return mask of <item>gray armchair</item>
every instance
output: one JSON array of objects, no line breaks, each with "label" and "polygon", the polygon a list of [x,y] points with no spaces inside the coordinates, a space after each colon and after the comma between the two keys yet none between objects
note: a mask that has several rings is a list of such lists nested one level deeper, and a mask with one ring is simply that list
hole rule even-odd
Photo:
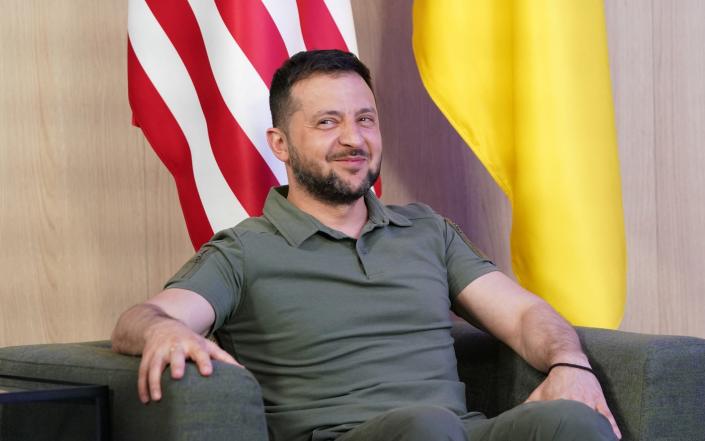
[{"label": "gray armchair", "polygon": [[[201,378],[193,365],[189,364],[184,380],[171,381],[167,372],[163,375],[164,397],[161,402],[143,406],[137,398],[136,381],[139,358],[113,354],[107,342],[21,346],[0,349],[0,375],[14,375],[109,385],[113,441],[171,440],[256,441],[268,439],[259,387],[253,376],[244,370],[217,362],[212,378]],[[657,336],[584,328],[580,328],[579,333],[585,349],[601,381],[611,408],[626,440],[705,440],[705,340],[688,337]],[[460,377],[466,383],[469,408],[481,410],[491,417],[522,402],[544,376],[530,367],[505,346],[486,334],[466,324],[456,324],[454,330]],[[27,439],[27,430],[33,429],[32,440],[76,439],[78,433],[90,437],[90,409],[80,405],[52,404],[7,405],[0,409],[0,439],[9,441]]]}]

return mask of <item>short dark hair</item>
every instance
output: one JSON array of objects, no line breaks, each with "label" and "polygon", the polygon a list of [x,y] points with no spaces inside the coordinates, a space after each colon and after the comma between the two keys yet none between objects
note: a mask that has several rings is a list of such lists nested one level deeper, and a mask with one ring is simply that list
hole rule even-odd
[{"label": "short dark hair", "polygon": [[295,83],[320,73],[333,75],[351,72],[359,75],[372,90],[370,71],[353,53],[335,50],[317,50],[300,52],[292,56],[275,72],[270,89],[269,102],[273,127],[285,128],[286,121],[291,113],[291,89]]}]

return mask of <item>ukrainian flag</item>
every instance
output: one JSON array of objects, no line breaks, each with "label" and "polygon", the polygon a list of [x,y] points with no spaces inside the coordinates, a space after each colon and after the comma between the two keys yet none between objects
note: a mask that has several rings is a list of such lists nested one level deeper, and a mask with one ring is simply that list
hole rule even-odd
[{"label": "ukrainian flag", "polygon": [[619,326],[623,313],[626,291],[626,250],[618,158],[611,93],[603,0],[416,0],[414,6],[414,51],[421,77],[431,97],[509,198],[513,209],[511,244],[513,270],[522,286],[546,299],[574,325],[614,328]]}]

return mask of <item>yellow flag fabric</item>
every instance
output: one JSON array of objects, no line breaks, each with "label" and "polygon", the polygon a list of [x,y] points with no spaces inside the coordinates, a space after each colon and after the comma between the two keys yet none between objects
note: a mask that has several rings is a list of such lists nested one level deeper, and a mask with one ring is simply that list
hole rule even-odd
[{"label": "yellow flag fabric", "polygon": [[419,71],[429,94],[509,198],[513,209],[511,244],[513,270],[522,286],[546,299],[574,325],[617,328],[622,318],[626,292],[626,256],[619,165],[613,114],[605,24],[602,0],[415,0],[413,14],[413,47]]}]

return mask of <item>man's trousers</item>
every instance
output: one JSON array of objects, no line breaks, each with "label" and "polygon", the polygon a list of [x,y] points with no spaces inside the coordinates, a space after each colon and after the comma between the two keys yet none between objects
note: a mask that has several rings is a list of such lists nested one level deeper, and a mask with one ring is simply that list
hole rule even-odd
[{"label": "man's trousers", "polygon": [[525,403],[490,419],[479,413],[470,413],[461,417],[442,407],[421,405],[392,410],[376,417],[346,432],[338,432],[327,430],[315,431],[311,441],[497,441],[589,441],[616,440],[608,419],[582,403],[568,400],[556,400]]}]

